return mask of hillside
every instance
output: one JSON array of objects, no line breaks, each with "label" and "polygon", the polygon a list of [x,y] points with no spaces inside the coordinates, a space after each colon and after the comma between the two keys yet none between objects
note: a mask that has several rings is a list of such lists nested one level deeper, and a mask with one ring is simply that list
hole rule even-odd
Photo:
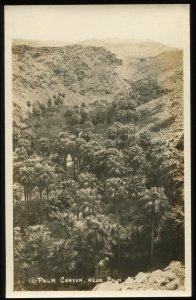
[{"label": "hillside", "polygon": [[172,50],[164,52],[159,54],[152,57],[134,58],[130,59],[126,59],[122,65],[118,67],[120,74],[129,81],[131,80],[135,81],[149,77],[155,78],[160,81],[166,81],[163,83],[167,84],[166,80],[168,77],[177,72],[182,71],[183,63],[183,54],[182,50]]},{"label": "hillside", "polygon": [[140,114],[140,128],[147,128],[158,136],[161,134],[161,138],[172,139],[177,139],[183,134],[183,60],[182,51],[176,51],[174,52],[164,53],[144,63],[137,66],[137,72],[139,79],[135,83],[136,88],[137,86],[146,81],[148,83],[148,78],[156,78],[159,86],[163,88],[164,92],[161,96],[144,103],[138,107],[138,111]]},{"label": "hillside", "polygon": [[46,102],[48,98],[59,92],[65,93],[66,104],[86,102],[92,102],[101,98],[111,101],[115,93],[125,89],[129,86],[115,71],[116,66],[122,63],[113,54],[103,48],[85,47],[78,45],[59,47],[34,47],[23,45],[13,46],[13,102],[16,102],[23,107],[26,107],[26,101],[34,101],[38,100],[42,102]]},{"label": "hillside", "polygon": [[[13,46],[13,102],[21,107],[22,111],[27,111],[27,100],[33,103],[37,101],[47,103],[48,98],[53,99],[54,95],[60,92],[65,94],[64,106],[83,103],[92,103],[96,101],[112,101],[116,95],[131,90],[136,102],[138,106],[137,110],[140,114],[140,119],[138,125],[141,130],[146,127],[155,134],[161,132],[164,137],[168,134],[177,136],[181,134],[183,118],[183,103],[182,99],[183,93],[183,54],[181,50],[167,47],[161,44],[149,41],[122,40],[120,39],[109,39],[107,40],[91,40],[82,42],[77,45],[69,45],[63,46],[63,43],[57,43],[58,47],[54,47],[55,42],[45,42],[44,46],[39,41],[27,41],[25,46],[23,40],[15,40]],[[60,117],[59,126],[63,125],[63,109]]]}]

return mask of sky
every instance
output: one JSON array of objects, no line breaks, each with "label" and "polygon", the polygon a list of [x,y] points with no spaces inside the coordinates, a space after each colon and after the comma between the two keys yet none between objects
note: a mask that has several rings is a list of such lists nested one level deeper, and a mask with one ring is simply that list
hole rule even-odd
[{"label": "sky", "polygon": [[189,5],[177,4],[171,4],[167,5],[81,5],[41,6],[31,5],[5,6],[5,36],[8,38],[15,38],[33,40],[43,40],[62,41],[68,43],[73,43],[84,40],[93,39],[120,38],[123,39],[138,39],[140,40],[147,39],[163,43],[170,46],[183,48],[189,37]]}]

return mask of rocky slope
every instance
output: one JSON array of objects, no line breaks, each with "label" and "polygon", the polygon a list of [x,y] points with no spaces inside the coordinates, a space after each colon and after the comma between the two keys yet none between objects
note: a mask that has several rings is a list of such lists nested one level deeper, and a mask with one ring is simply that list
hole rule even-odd
[{"label": "rocky slope", "polygon": [[86,102],[92,102],[99,99],[112,100],[114,94],[129,87],[128,83],[121,77],[118,74],[115,70],[118,65],[122,63],[115,55],[103,48],[93,47],[85,47],[80,45],[76,45],[61,47],[33,47],[25,45],[13,45],[13,101],[26,108],[26,101],[34,101],[38,100],[42,102],[47,101],[47,97],[51,97],[56,93],[61,92],[65,94],[66,104]]},{"label": "rocky slope", "polygon": [[109,281],[99,284],[92,289],[95,291],[114,291],[137,290],[184,290],[184,281],[185,273],[184,266],[179,262],[171,262],[167,267],[162,270],[156,270],[150,273],[146,273],[140,272],[134,277],[128,277],[123,283]]},{"label": "rocky slope", "polygon": [[166,86],[168,77],[182,71],[183,63],[183,54],[182,50],[176,49],[178,50],[173,50],[163,52],[157,55],[147,57],[139,58],[132,58],[126,59],[122,65],[118,67],[118,69],[121,75],[130,82],[148,78],[149,77],[154,78],[159,81]]},{"label": "rocky slope", "polygon": [[165,85],[165,87],[168,91],[165,95],[149,101],[139,106],[137,109],[140,114],[140,118],[139,125],[140,129],[147,128],[156,136],[160,136],[164,139],[170,140],[175,139],[173,140],[179,139],[183,134],[183,107],[184,103],[183,98],[183,73],[181,69],[168,76],[166,80],[161,83]]}]

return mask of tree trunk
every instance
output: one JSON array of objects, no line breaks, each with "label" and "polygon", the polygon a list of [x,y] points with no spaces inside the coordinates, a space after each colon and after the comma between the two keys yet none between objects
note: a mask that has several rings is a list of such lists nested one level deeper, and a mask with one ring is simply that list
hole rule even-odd
[{"label": "tree trunk", "polygon": [[150,263],[151,269],[153,265],[154,251],[154,222],[152,222],[151,229],[151,243],[150,258]]},{"label": "tree trunk", "polygon": [[118,138],[118,133],[116,133],[116,145],[118,146],[119,139]]},{"label": "tree trunk", "polygon": [[82,158],[78,158],[78,175],[80,173],[81,159]]},{"label": "tree trunk", "polygon": [[31,201],[31,196],[32,192],[31,194],[32,190],[30,190],[29,192],[29,196],[28,199],[30,203]]},{"label": "tree trunk", "polygon": [[24,227],[25,229],[28,225],[28,213],[29,215],[28,208],[28,201],[27,194],[27,190],[24,186],[24,190],[25,204],[25,218],[24,223],[25,223]]},{"label": "tree trunk", "polygon": [[73,163],[73,178],[75,181],[76,175],[76,161],[74,156]]},{"label": "tree trunk", "polygon": [[29,224],[29,192],[27,189],[26,194],[26,198],[27,212],[27,227]]},{"label": "tree trunk", "polygon": [[42,223],[42,190],[40,190],[40,226]]},{"label": "tree trunk", "polygon": [[119,226],[119,218],[118,207],[119,206],[115,205],[115,212],[117,224],[118,228]]},{"label": "tree trunk", "polygon": [[120,249],[120,236],[119,229],[120,231],[119,226],[119,214],[118,207],[119,206],[115,205],[115,211],[117,223],[117,239],[118,255],[118,267],[120,271],[121,260],[121,256],[120,258],[121,253],[119,252],[121,252]]},{"label": "tree trunk", "polygon": [[99,278],[99,273],[98,260],[98,255],[96,255],[95,258],[95,278]]},{"label": "tree trunk", "polygon": [[67,155],[65,155],[64,158],[64,169],[66,172],[67,168]]},{"label": "tree trunk", "polygon": [[26,198],[27,206],[28,208],[29,198],[29,193],[27,189],[26,194]]},{"label": "tree trunk", "polygon": [[47,197],[47,201],[49,201],[49,189],[47,187],[46,191]]},{"label": "tree trunk", "polygon": [[26,190],[24,186],[24,194],[25,204],[26,202]]},{"label": "tree trunk", "polygon": [[79,158],[77,156],[77,172],[79,175]]}]

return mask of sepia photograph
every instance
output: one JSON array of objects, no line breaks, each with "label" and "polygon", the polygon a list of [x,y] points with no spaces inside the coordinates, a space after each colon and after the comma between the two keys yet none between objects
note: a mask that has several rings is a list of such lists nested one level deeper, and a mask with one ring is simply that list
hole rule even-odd
[{"label": "sepia photograph", "polygon": [[30,297],[72,297],[191,296],[191,210],[190,187],[190,77],[189,5],[183,4],[169,5],[151,5],[33,5],[5,6],[5,73],[6,203],[6,295],[13,298]]}]

